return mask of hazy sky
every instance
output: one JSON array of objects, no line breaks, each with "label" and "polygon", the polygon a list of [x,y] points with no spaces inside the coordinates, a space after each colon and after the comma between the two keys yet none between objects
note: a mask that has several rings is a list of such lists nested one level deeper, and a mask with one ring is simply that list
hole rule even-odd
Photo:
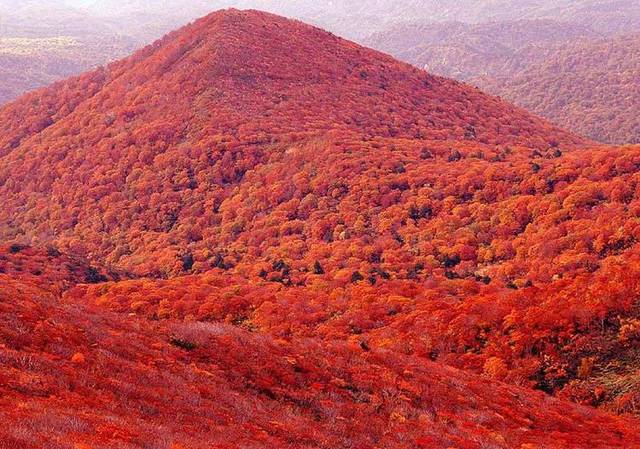
[{"label": "hazy sky", "polygon": [[[599,32],[624,31],[634,29],[640,22],[640,0],[388,0],[333,0],[329,1],[307,0],[0,0],[0,13],[14,17],[26,9],[31,15],[32,23],[27,24],[28,28],[39,27],[39,22],[56,21],[52,9],[64,10],[64,7],[84,10],[85,14],[100,18],[123,33],[152,37],[180,26],[187,22],[218,9],[229,7],[260,9],[303,20],[315,24],[346,37],[359,40],[385,28],[390,24],[401,22],[434,22],[453,21],[474,22],[516,20],[526,18],[543,18],[584,24]],[[15,20],[0,17],[0,24],[15,25]],[[38,5],[48,11],[38,15]]]}]

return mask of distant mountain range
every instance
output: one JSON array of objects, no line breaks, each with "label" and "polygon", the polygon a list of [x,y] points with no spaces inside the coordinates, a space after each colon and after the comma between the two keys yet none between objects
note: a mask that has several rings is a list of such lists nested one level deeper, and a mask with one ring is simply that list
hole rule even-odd
[{"label": "distant mountain range", "polygon": [[468,81],[475,81],[482,77],[510,76],[513,72],[532,65],[544,58],[544,53],[548,48],[562,45],[566,43],[601,38],[600,34],[587,27],[550,20],[535,19],[510,22],[492,22],[477,24],[457,22],[433,23],[401,23],[379,33],[373,34],[364,41],[366,45],[388,53],[432,73]]},{"label": "distant mountain range", "polygon": [[606,38],[584,26],[545,20],[524,21],[477,24],[454,23],[434,24],[402,24],[372,36],[365,41],[369,46],[383,50],[432,73],[455,78],[467,82],[493,94],[499,95],[548,119],[565,128],[599,141],[610,143],[640,143],[640,124],[634,112],[638,104],[639,79],[636,75],[640,69],[640,44],[637,33]]},{"label": "distant mountain range", "polygon": [[640,118],[636,112],[640,101],[640,35],[634,34],[609,39],[569,42],[537,52],[537,64],[522,64],[518,69],[505,72],[477,80],[477,84],[488,91],[502,96],[577,133],[602,142],[622,144],[627,143],[640,143]]},{"label": "distant mountain range", "polygon": [[488,2],[484,0],[457,1],[453,0],[412,0],[400,2],[389,0],[342,0],[320,3],[308,0],[287,1],[283,0],[258,0],[214,1],[201,2],[214,8],[233,6],[241,8],[256,8],[310,21],[346,37],[360,39],[396,23],[405,22],[443,22],[460,21],[470,23],[477,23],[495,21],[513,21],[525,19],[549,19],[586,26],[600,33],[616,33],[637,29],[640,24],[640,5],[634,0],[502,0]]}]

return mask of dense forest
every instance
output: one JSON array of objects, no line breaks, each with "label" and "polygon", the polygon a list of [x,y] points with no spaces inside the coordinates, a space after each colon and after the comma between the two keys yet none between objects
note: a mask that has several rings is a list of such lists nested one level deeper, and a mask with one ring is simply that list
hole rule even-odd
[{"label": "dense forest", "polygon": [[[265,198],[269,191],[260,189],[262,175],[249,180],[225,210],[245,213],[242,223],[252,223],[236,234],[226,235],[238,221],[223,222],[217,232],[222,243],[211,262],[204,259],[212,252],[192,250],[163,255],[167,265],[176,270],[202,271],[213,266],[219,270],[214,277],[189,277],[170,282],[134,281],[91,290],[87,293],[103,305],[145,316],[240,322],[285,336],[296,333],[358,339],[371,331],[373,344],[444,361],[460,367],[482,371],[489,358],[497,357],[505,362],[501,377],[554,392],[563,391],[581,401],[612,404],[623,393],[614,386],[608,391],[596,380],[615,357],[625,357],[635,340],[617,340],[625,324],[632,324],[638,317],[634,301],[637,284],[623,279],[635,279],[626,263],[633,264],[639,230],[633,198],[640,151],[636,148],[619,149],[613,158],[608,148],[578,151],[550,161],[512,158],[506,163],[477,160],[447,163],[448,155],[430,165],[404,159],[407,177],[370,171],[368,175],[382,180],[382,186],[421,182],[433,185],[400,192],[391,191],[376,199],[375,192],[382,187],[347,184],[349,193],[329,215],[313,209],[306,220],[294,196],[265,215],[265,206],[248,198]],[[274,176],[264,184],[277,191],[285,186],[275,180],[301,177],[287,169],[294,162],[260,168]],[[450,179],[426,178],[434,165],[451,164]],[[612,368],[611,376],[633,374],[636,364]],[[581,360],[591,360],[593,370],[579,375]],[[368,198],[375,202],[394,202],[385,210],[365,202]],[[473,188],[485,177],[492,188]],[[508,165],[520,166],[511,174],[502,175]],[[514,196],[511,190],[520,188],[530,192]],[[492,190],[500,185],[509,186],[509,191]],[[373,155],[361,148],[360,154],[372,159]],[[547,310],[551,321],[547,322],[540,310]],[[328,159],[335,149],[319,154]],[[331,198],[318,198],[319,203],[331,202]],[[237,275],[225,281],[224,273]],[[392,158],[389,167],[400,166]],[[404,196],[407,203],[393,201]],[[579,333],[581,342],[571,340]],[[511,184],[520,177],[523,184]],[[440,190],[444,198],[434,199]],[[608,285],[616,285],[616,295]],[[302,314],[298,319],[291,310]],[[362,212],[354,213],[357,204]]]},{"label": "dense forest", "polygon": [[94,449],[305,448],[569,449],[638,447],[640,306],[640,146],[601,146],[473,87],[426,72],[303,23],[260,12],[231,10],[206,16],[122,60],[28,94],[0,109],[0,250],[0,418],[0,448]]},{"label": "dense forest", "polygon": [[[383,210],[408,209],[429,180],[410,180],[410,172],[443,160],[467,159],[467,153],[487,151],[479,160],[506,159],[513,145],[534,147],[551,154],[584,141],[502,101],[450,80],[434,77],[384,55],[352,44],[321,30],[267,16],[267,24],[247,22],[239,13],[214,15],[162,40],[121,62],[24,97],[0,111],[0,192],[7,207],[0,211],[0,227],[7,236],[32,244],[54,241],[61,249],[104,258],[110,263],[143,274],[175,274],[182,271],[180,255],[190,251],[201,269],[215,266],[223,255],[236,261],[259,254],[232,251],[232,243],[251,239],[251,246],[267,246],[283,232],[325,244],[339,237],[338,224],[357,239],[374,230]],[[365,200],[371,210],[362,209],[360,217],[341,218],[337,213]],[[254,213],[272,217],[275,234],[250,216]],[[476,142],[476,148],[452,147],[451,140]],[[372,175],[387,180],[385,190],[369,182]],[[284,217],[292,230],[278,229]],[[273,183],[281,176],[283,184],[278,191]],[[357,233],[347,229],[362,221]]]}]

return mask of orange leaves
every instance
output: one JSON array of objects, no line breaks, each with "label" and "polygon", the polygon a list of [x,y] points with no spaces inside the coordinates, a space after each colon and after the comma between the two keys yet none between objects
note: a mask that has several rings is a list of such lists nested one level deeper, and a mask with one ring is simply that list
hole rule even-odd
[{"label": "orange leaves", "polygon": [[581,359],[580,364],[577,370],[577,377],[580,379],[588,379],[592,375],[595,363],[597,359],[596,357],[586,357]]},{"label": "orange leaves", "polygon": [[505,361],[498,357],[491,357],[484,363],[483,372],[484,376],[496,380],[501,380],[505,378],[509,371],[508,367],[505,362]]},{"label": "orange leaves", "polygon": [[[634,274],[640,266],[636,249],[630,249],[622,266],[615,258],[606,259],[598,270],[546,283],[539,281],[532,283],[517,278],[508,286],[498,285],[481,270],[469,278],[448,280],[434,279],[438,272],[430,272],[430,282],[421,282],[419,276],[427,276],[425,271],[418,271],[418,280],[388,280],[375,271],[376,283],[354,279],[354,270],[346,268],[335,272],[331,280],[318,278],[307,286],[295,285],[286,286],[276,281],[255,281],[252,274],[245,278],[220,271],[163,281],[133,281],[73,290],[67,295],[127,313],[133,304],[141,316],[151,318],[212,321],[233,324],[241,328],[288,338],[309,337],[352,342],[357,351],[368,352],[374,349],[383,349],[435,359],[484,374],[488,378],[537,385],[553,385],[548,388],[558,392],[567,378],[591,382],[605,353],[610,358],[621,357],[635,338],[634,328],[635,316],[627,298],[634,298],[638,287]],[[271,267],[279,274],[286,270],[287,263],[279,261]],[[566,253],[558,258],[559,266],[568,266],[563,260],[571,255]],[[461,270],[460,266],[448,261],[449,269]],[[603,325],[612,338],[601,336]],[[580,360],[589,360],[590,365],[581,366]],[[368,260],[379,260],[369,255]]]},{"label": "orange leaves", "polygon": [[618,337],[619,341],[626,344],[631,343],[635,341],[640,340],[640,317],[637,318],[623,319],[619,330]]},{"label": "orange leaves", "polygon": [[72,356],[71,361],[72,363],[76,365],[84,365],[86,361],[84,354],[80,353],[76,353]]}]

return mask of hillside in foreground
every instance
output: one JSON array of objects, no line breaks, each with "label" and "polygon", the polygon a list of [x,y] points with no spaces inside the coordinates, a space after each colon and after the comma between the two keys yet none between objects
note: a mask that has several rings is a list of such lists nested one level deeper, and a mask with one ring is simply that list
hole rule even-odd
[{"label": "hillside in foreground", "polygon": [[45,285],[0,274],[0,381],[0,415],[5,425],[0,431],[1,447],[78,449],[83,448],[202,448],[263,447],[330,448],[342,446],[393,448],[517,448],[552,447],[560,449],[640,447],[634,422],[546,397],[543,393],[497,383],[416,357],[408,357],[389,350],[364,349],[362,345],[303,338],[286,341],[228,324],[170,320],[148,323],[126,314],[118,314],[78,301],[61,300]]},{"label": "hillside in foreground", "polygon": [[10,243],[0,249],[0,358],[0,415],[10,425],[0,430],[0,442],[8,447],[97,448],[311,447],[509,449],[640,448],[634,417],[637,412],[638,270],[640,266],[640,148],[597,146],[507,103],[459,83],[432,75],[309,26],[260,12],[229,10],[205,17],[124,60],[25,96],[0,111],[0,237]]}]

